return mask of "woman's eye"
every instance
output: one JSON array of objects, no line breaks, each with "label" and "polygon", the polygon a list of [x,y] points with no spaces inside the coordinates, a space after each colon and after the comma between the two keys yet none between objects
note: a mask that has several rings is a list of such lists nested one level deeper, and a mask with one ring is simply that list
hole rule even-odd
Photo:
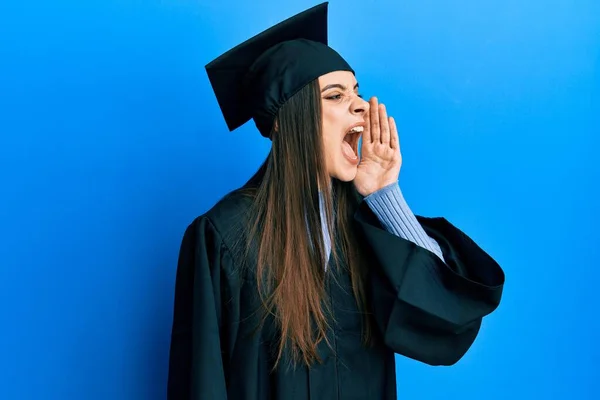
[{"label": "woman's eye", "polygon": [[[337,95],[333,95],[326,97],[326,99],[331,100],[337,100],[341,99],[342,95],[340,94],[335,94]],[[360,94],[358,94],[356,95],[360,98],[362,98],[364,97]]]}]

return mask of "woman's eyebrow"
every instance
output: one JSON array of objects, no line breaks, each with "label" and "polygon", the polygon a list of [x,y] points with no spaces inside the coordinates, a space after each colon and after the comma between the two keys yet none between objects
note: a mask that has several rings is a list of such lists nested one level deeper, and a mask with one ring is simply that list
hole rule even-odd
[{"label": "woman's eyebrow", "polygon": [[[331,84],[326,86],[320,91],[322,92],[334,88],[338,88],[345,91],[347,87],[341,84]],[[354,87],[354,90],[356,90],[359,86],[358,82]]]}]

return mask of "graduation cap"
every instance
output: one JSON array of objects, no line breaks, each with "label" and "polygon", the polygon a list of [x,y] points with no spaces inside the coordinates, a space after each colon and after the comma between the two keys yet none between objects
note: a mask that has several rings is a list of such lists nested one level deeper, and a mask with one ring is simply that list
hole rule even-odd
[{"label": "graduation cap", "polygon": [[334,50],[328,46],[327,29],[327,10],[328,2],[324,2],[285,20],[258,34],[228,51],[206,65],[206,71],[229,130],[233,131],[253,118],[262,136],[269,137],[277,111],[288,99],[313,80],[329,72],[342,70],[354,72],[345,60]]}]

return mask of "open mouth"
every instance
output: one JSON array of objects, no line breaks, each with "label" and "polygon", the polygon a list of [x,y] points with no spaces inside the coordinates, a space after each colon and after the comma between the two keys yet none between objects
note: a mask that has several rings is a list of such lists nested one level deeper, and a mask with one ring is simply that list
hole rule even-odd
[{"label": "open mouth", "polygon": [[342,149],[343,153],[348,160],[354,163],[358,160],[358,143],[361,136],[364,130],[364,126],[355,126],[347,132],[343,140],[342,145]]}]

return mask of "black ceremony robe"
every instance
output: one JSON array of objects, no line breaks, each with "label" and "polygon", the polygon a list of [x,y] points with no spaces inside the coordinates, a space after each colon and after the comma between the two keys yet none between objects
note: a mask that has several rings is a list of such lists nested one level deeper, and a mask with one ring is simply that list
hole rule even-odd
[{"label": "black ceremony robe", "polygon": [[241,271],[231,251],[235,241],[240,239],[242,216],[250,203],[249,198],[233,193],[217,203],[210,211],[194,220],[185,232],[181,246],[177,274],[168,383],[168,400],[205,400],[212,399],[247,400],[304,400],[397,399],[394,352],[431,365],[453,365],[463,356],[475,340],[484,317],[496,309],[500,301],[505,275],[498,264],[466,235],[443,218],[417,217],[427,233],[440,244],[446,263],[433,253],[384,230],[366,203],[362,202],[355,216],[355,227],[371,262],[367,289],[376,326],[374,345],[366,349],[361,342],[361,320],[352,293],[349,277],[344,268],[327,268],[338,273],[335,285],[329,278],[327,286],[336,322],[330,334],[335,353],[323,342],[319,349],[323,362],[312,367],[286,368],[287,360],[283,360],[276,372],[270,373],[277,352],[276,329],[271,318],[258,332],[260,302],[256,287],[256,278],[247,270]]}]

